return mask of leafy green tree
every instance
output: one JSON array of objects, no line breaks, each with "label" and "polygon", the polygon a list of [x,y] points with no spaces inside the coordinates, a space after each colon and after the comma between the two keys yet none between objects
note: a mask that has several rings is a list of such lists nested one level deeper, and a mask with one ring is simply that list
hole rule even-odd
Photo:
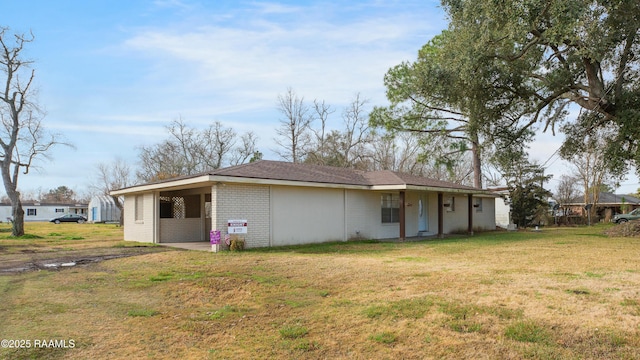
[{"label": "leafy green tree", "polygon": [[549,206],[549,199],[553,194],[544,188],[544,184],[550,180],[552,176],[544,174],[544,168],[540,165],[529,161],[528,154],[523,147],[518,149],[514,147],[494,156],[494,161],[500,172],[503,176],[509,190],[509,196],[511,212],[511,221],[521,227],[526,227],[542,223],[548,214]]},{"label": "leafy green tree", "polygon": [[[540,123],[554,131],[556,125],[567,118],[569,105],[576,104],[590,115],[582,116],[568,126],[574,127],[567,140],[579,139],[599,128],[613,126],[617,131],[606,149],[611,169],[618,173],[625,172],[631,163],[640,164],[640,78],[637,71],[640,64],[640,3],[636,0],[515,0],[511,1],[487,0],[470,1],[458,0],[443,0],[443,5],[450,18],[448,42],[474,56],[461,56],[458,61],[461,76],[481,78],[480,83],[491,84],[494,105],[517,102],[521,116],[514,118],[522,129],[532,128]],[[496,120],[481,118],[482,123]]]},{"label": "leafy green tree", "polygon": [[52,189],[42,197],[41,202],[59,203],[70,203],[76,201],[76,196],[75,192],[71,189],[65,186],[59,186],[58,188]]},{"label": "leafy green tree", "polygon": [[465,36],[460,32],[444,31],[430,41],[419,51],[417,60],[411,63],[405,62],[389,70],[384,79],[390,106],[375,108],[371,116],[372,125],[384,127],[391,132],[404,131],[422,133],[424,156],[436,158],[437,162],[451,168],[460,153],[471,153],[474,186],[480,188],[483,182],[483,153],[501,152],[505,148],[516,146],[529,140],[530,130],[519,123],[522,116],[527,113],[525,103],[513,101],[512,96],[494,82],[497,77],[509,77],[504,68],[495,66],[492,60],[480,57],[477,48],[466,46],[461,39]]},{"label": "leafy green tree", "polygon": [[449,34],[445,32],[429,41],[419,52],[417,61],[411,63],[404,62],[390,69],[385,76],[386,95],[390,102],[389,107],[375,107],[369,119],[373,126],[383,127],[392,133],[402,131],[422,134],[420,145],[424,150],[424,156],[436,157],[436,162],[451,168],[457,155],[470,150],[472,154],[475,186],[482,187],[481,172],[481,147],[479,130],[476,126],[476,119],[480,116],[471,103],[472,98],[465,96],[469,87],[467,82],[459,76],[458,70],[450,60],[451,54],[444,51]]}]

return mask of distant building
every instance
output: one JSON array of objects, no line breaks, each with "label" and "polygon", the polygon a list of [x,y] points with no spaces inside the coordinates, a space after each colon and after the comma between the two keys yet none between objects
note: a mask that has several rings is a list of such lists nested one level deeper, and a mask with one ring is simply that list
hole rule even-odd
[{"label": "distant building", "polygon": [[[637,208],[640,208],[640,199],[631,195],[627,195],[615,194],[607,192],[601,192],[599,195],[599,200],[596,205],[596,215],[599,219],[603,219],[607,223],[615,214],[627,213]],[[587,215],[585,208],[586,204],[583,195],[570,200],[567,204],[561,204],[562,207],[568,210],[566,213],[568,217],[583,217]]]},{"label": "distant building", "polygon": [[[58,204],[34,202],[23,202],[22,205],[24,212],[24,218],[25,222],[42,221],[48,221],[52,218],[61,216],[67,214],[77,214],[87,216],[88,204]],[[11,203],[0,203],[0,221],[5,222],[11,221],[12,215]]]},{"label": "distant building", "polygon": [[121,211],[117,206],[112,196],[104,195],[99,195],[91,198],[88,207],[89,214],[88,217],[88,221],[97,223],[114,222],[120,222],[120,215]]}]

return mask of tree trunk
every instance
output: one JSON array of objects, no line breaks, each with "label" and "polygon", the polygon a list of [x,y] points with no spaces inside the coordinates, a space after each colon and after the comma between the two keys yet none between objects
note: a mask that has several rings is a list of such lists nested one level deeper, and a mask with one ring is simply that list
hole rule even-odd
[{"label": "tree trunk", "polygon": [[12,228],[12,236],[24,236],[24,212],[20,198],[20,194],[17,190],[15,184],[12,180],[11,174],[10,163],[6,160],[1,163],[1,168],[2,178],[7,196],[9,198],[12,208],[11,214]]},{"label": "tree trunk", "polygon": [[18,194],[17,199],[11,199],[12,205],[12,236],[22,236],[25,234],[24,225],[24,211]]},{"label": "tree trunk", "polygon": [[471,152],[472,152],[474,180],[474,187],[482,190],[482,176],[481,157],[480,148],[478,144],[479,143],[477,133],[472,132],[470,135],[472,146]]}]

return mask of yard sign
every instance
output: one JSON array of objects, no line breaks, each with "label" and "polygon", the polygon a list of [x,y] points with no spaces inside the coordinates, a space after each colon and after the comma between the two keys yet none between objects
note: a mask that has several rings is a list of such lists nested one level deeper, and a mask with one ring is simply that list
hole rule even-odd
[{"label": "yard sign", "polygon": [[246,234],[247,232],[247,221],[246,219],[244,220],[228,220],[228,234]]}]

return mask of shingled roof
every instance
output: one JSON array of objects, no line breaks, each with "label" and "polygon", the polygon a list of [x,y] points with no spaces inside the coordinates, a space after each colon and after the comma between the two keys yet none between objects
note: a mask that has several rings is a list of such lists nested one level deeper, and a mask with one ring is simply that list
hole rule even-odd
[{"label": "shingled roof", "polygon": [[[608,192],[601,192],[600,191],[598,205],[612,205],[633,204],[637,205],[640,204],[640,199],[632,195],[619,194],[615,194]],[[579,196],[570,200],[566,205],[579,205],[584,204],[584,196]]]},{"label": "shingled roof", "polygon": [[[467,190],[475,192],[484,192],[483,190],[450,182],[436,180],[404,173],[385,170],[367,172],[355,169],[267,160],[262,160],[254,162],[226,168],[217,169],[204,173],[174,178],[135,186],[125,189],[121,189],[113,192],[119,194],[134,191],[144,191],[144,187],[151,186],[157,188],[165,184],[170,187],[177,182],[181,183],[181,188],[187,185],[189,180],[199,178],[199,181],[225,181],[219,178],[237,178],[240,182],[244,179],[249,179],[279,181],[285,181],[334,185],[357,186],[371,187],[378,186],[417,186],[456,190]],[[209,177],[210,180],[206,180],[202,177]]]},{"label": "shingled roof", "polygon": [[458,189],[479,190],[468,186],[416,176],[410,174],[385,170],[368,172],[346,168],[275,161],[262,160],[257,162],[222,169],[218,169],[208,173],[210,175],[226,176],[248,178],[295,181],[320,183],[369,186],[384,185],[411,185]]},{"label": "shingled roof", "polygon": [[281,180],[324,183],[331,184],[360,185],[369,185],[365,177],[365,172],[352,169],[325,166],[283,162],[278,161],[260,160],[260,161],[227,168],[218,169],[207,173],[211,175],[260,179]]}]

